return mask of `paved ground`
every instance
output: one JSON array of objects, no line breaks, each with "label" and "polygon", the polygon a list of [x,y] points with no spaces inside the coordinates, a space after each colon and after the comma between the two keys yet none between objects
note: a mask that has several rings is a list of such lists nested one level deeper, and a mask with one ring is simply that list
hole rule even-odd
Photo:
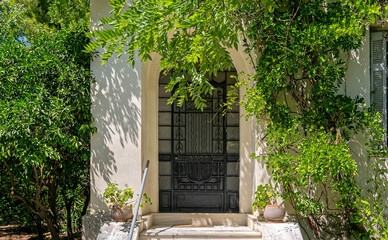
[{"label": "paved ground", "polygon": [[30,239],[34,239],[35,236],[36,238],[36,234],[32,234],[27,232],[22,228],[18,226],[12,225],[9,225],[5,226],[0,226],[0,240],[13,239],[18,239],[23,240]]},{"label": "paved ground", "polygon": [[[6,226],[0,226],[0,240],[9,240],[13,239],[18,240],[32,240],[37,239],[37,234],[27,232],[26,230],[19,226],[13,225],[8,225]],[[81,234],[77,233],[75,237],[75,240],[81,240]],[[45,239],[51,239],[51,237],[49,233],[45,234]],[[64,240],[67,238],[63,237]]]}]

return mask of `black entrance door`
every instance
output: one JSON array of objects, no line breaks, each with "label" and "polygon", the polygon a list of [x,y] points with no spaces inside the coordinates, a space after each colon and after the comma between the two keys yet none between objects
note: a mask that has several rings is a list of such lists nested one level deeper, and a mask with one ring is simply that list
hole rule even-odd
[{"label": "black entrance door", "polygon": [[238,125],[239,119],[238,108],[227,114],[223,114],[222,106],[226,99],[228,85],[233,84],[233,79],[230,75],[236,75],[235,71],[218,73],[212,82],[216,89],[213,94],[204,96],[207,101],[206,106],[202,111],[195,108],[193,102],[187,101],[180,108],[176,105],[167,105],[168,94],[164,93],[164,83],[168,81],[168,76],[160,79],[159,116],[159,188],[160,204],[159,208],[161,212],[238,212],[238,190],[239,182],[238,178],[239,138],[239,129]]}]

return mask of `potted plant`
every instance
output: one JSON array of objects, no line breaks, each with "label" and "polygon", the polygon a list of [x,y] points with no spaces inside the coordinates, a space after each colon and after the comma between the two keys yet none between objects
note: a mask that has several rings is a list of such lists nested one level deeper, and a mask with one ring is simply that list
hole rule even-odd
[{"label": "potted plant", "polygon": [[281,204],[280,205],[276,204],[276,200],[279,195],[274,190],[272,186],[268,184],[264,185],[258,185],[255,194],[255,199],[253,203],[254,211],[261,209],[264,209],[264,218],[265,218],[267,222],[282,222],[283,219],[285,215],[285,211]]},{"label": "potted plant", "polygon": [[[105,203],[107,203],[111,209],[111,216],[114,221],[121,222],[125,222],[132,218],[133,214],[132,208],[133,204],[132,203],[136,200],[132,200],[134,196],[134,189],[128,186],[124,189],[119,189],[117,183],[110,183],[105,190],[104,195],[105,199]],[[152,200],[144,193],[142,197],[144,199],[144,203],[148,203],[152,206]],[[143,207],[143,204],[140,204],[140,207]]]}]

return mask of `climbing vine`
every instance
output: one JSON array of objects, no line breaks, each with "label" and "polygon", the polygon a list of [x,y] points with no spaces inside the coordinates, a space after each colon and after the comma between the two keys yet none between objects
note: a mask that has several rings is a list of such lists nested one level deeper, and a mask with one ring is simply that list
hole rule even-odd
[{"label": "climbing vine", "polygon": [[[101,46],[105,48],[102,58],[104,63],[114,54],[127,54],[132,64],[138,59],[145,61],[151,58],[151,53],[155,52],[161,56],[161,70],[166,71],[174,69],[167,91],[175,90],[170,102],[177,100],[179,105],[190,98],[199,109],[205,104],[201,94],[210,92],[214,89],[204,76],[231,67],[232,62],[228,49],[244,50],[255,72],[238,83],[247,85],[247,92],[242,101],[248,117],[254,117],[261,123],[265,123],[267,128],[264,140],[268,148],[269,155],[263,159],[272,170],[272,175],[282,193],[282,197],[294,207],[297,216],[306,218],[317,238],[355,237],[359,239],[385,238],[387,225],[382,215],[385,188],[383,177],[385,173],[384,162],[384,135],[379,123],[379,115],[365,107],[364,101],[361,97],[352,98],[340,91],[346,75],[346,64],[343,57],[348,53],[361,47],[369,25],[384,17],[378,2],[366,0],[298,0],[294,1],[280,0],[228,0],[224,1],[210,0],[137,0],[128,5],[126,0],[111,0],[112,15],[102,19],[102,23],[112,27],[91,33],[94,40],[86,49],[90,52]],[[373,156],[376,172],[369,182],[372,194],[365,194],[357,180],[359,168],[348,143],[355,140],[368,143],[364,144]],[[230,99],[237,99],[232,94]]]},{"label": "climbing vine", "polygon": [[[377,9],[372,3],[353,1],[296,1],[286,4],[278,4],[276,8],[263,14],[259,21],[253,23],[247,34],[252,45],[247,42],[246,46],[254,49],[261,54],[253,78],[254,86],[248,92],[244,106],[249,113],[267,122],[267,136],[265,140],[268,145],[269,154],[265,161],[272,170],[272,175],[283,191],[283,199],[289,201],[297,212],[308,219],[317,237],[334,239],[353,236],[360,239],[379,238],[378,234],[386,229],[386,223],[377,221],[381,213],[371,211],[372,201],[366,198],[357,181],[358,171],[355,156],[351,156],[350,140],[358,140],[363,137],[356,138],[357,134],[363,135],[364,139],[372,140],[374,146],[381,146],[383,129],[379,128],[376,115],[365,108],[363,99],[359,97],[352,98],[340,92],[340,87],[344,82],[347,64],[341,59],[341,54],[360,48],[366,32],[366,23],[371,22],[379,15]],[[378,133],[374,139],[369,138],[371,129]]]}]

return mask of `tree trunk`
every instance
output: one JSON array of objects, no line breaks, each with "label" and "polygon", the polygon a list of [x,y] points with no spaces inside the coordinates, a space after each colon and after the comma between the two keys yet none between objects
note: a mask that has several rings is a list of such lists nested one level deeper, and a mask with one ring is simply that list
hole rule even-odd
[{"label": "tree trunk", "polygon": [[57,214],[56,210],[57,198],[57,185],[52,176],[52,178],[51,182],[47,184],[48,190],[48,207],[47,209],[44,205],[43,207],[42,204],[38,205],[41,210],[40,213],[41,218],[46,221],[48,228],[52,236],[52,240],[59,240],[59,227],[57,221]]},{"label": "tree trunk", "polygon": [[87,209],[89,205],[90,197],[90,185],[86,186],[84,186],[85,192],[84,190],[85,194],[85,199],[83,209],[81,215],[82,216],[86,215]]},{"label": "tree trunk", "polygon": [[39,212],[38,213],[38,214],[46,223],[49,230],[51,234],[52,240],[59,240],[59,228],[52,216],[50,216],[50,212],[46,212],[46,211],[43,206],[39,206],[41,207]]},{"label": "tree trunk", "polygon": [[65,195],[64,198],[66,210],[67,214],[66,213],[67,223],[67,234],[69,238],[69,239],[73,239],[74,237],[73,238],[72,221],[71,213],[72,205],[72,200],[70,199],[66,199]]},{"label": "tree trunk", "polygon": [[46,222],[52,237],[52,240],[58,240],[60,239],[59,234],[59,230],[56,225],[57,224],[54,224],[52,220],[48,218],[47,220],[46,218]]},{"label": "tree trunk", "polygon": [[38,234],[38,238],[39,240],[43,240],[44,238],[44,231],[41,221],[43,220],[37,215],[35,215],[34,220],[35,224],[37,228]]},{"label": "tree trunk", "polygon": [[56,209],[57,199],[57,185],[55,181],[53,179],[48,185],[47,183],[48,191],[48,198],[49,212],[50,210],[52,217],[53,215],[53,223],[56,224],[57,222],[57,213]]}]

